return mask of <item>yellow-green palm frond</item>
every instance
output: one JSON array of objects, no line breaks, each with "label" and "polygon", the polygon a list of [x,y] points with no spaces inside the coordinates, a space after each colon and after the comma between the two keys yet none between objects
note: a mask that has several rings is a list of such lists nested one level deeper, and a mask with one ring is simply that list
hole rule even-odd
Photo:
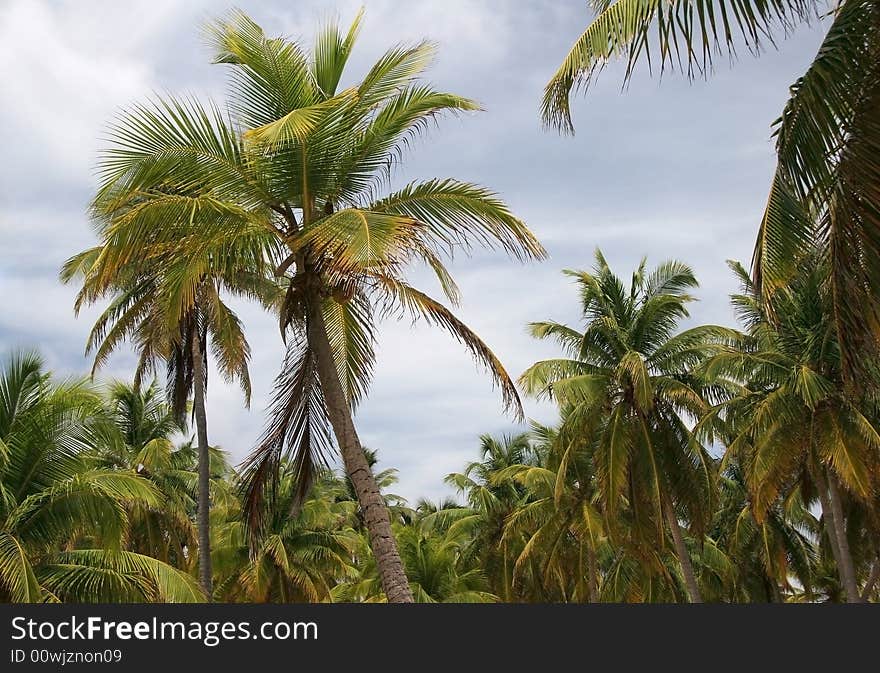
[{"label": "yellow-green palm frond", "polygon": [[816,15],[813,4],[807,0],[741,0],[706,3],[690,0],[617,0],[594,3],[595,17],[575,43],[559,68],[545,88],[541,114],[546,125],[573,133],[570,108],[570,97],[573,90],[588,87],[596,75],[611,61],[620,58],[626,60],[625,82],[631,78],[639,61],[657,62],[662,69],[679,67],[690,76],[709,73],[714,61],[724,49],[732,56],[739,45],[755,53],[766,43],[774,44],[775,34],[788,32],[793,25]]},{"label": "yellow-green palm frond", "polygon": [[500,360],[480,338],[445,306],[403,281],[386,274],[370,274],[378,283],[378,291],[387,311],[392,313],[402,311],[416,318],[420,318],[445,330],[468,349],[479,363],[483,365],[501,391],[504,407],[520,419],[524,417],[519,395],[513,382]]}]

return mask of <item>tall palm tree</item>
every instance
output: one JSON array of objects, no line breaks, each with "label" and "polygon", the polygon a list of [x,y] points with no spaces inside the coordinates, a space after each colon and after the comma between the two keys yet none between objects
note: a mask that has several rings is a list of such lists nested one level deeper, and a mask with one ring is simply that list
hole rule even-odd
[{"label": "tall palm tree", "polygon": [[81,382],[55,383],[43,371],[41,359],[33,354],[9,356],[0,372],[0,602],[87,602],[198,601],[204,598],[191,576],[155,558],[121,549],[123,538],[128,529],[128,513],[133,506],[162,507],[161,494],[150,482],[134,473],[90,467],[88,457],[94,449],[89,419],[102,412],[102,398]]},{"label": "tall palm tree", "polygon": [[[861,598],[847,532],[845,497],[852,496],[865,508],[873,508],[880,477],[880,432],[871,419],[877,415],[870,398],[856,399],[846,392],[842,376],[842,358],[831,314],[831,303],[824,281],[828,271],[824,264],[814,261],[805,265],[799,277],[785,288],[776,289],[773,299],[775,317],[769,320],[766,306],[756,299],[753,282],[741,265],[730,263],[743,285],[743,294],[732,297],[749,334],[737,343],[715,354],[703,367],[709,380],[726,379],[740,385],[740,393],[721,404],[702,422],[705,426],[720,420],[721,433],[728,446],[727,457],[740,460],[751,495],[752,508],[760,524],[778,499],[800,484],[803,493],[818,495],[825,524],[848,602],[859,602]],[[876,387],[876,382],[865,382],[866,387]]]},{"label": "tall palm tree", "polygon": [[685,420],[700,418],[707,409],[706,395],[712,393],[690,370],[710,352],[713,343],[728,337],[730,330],[713,326],[700,326],[675,334],[679,321],[688,316],[687,307],[697,282],[690,268],[676,261],[665,262],[648,274],[644,261],[634,274],[629,289],[613,273],[598,250],[594,272],[566,271],[579,285],[585,331],[553,322],[531,323],[531,331],[534,337],[556,339],[568,357],[537,362],[522,374],[520,382],[526,392],[540,397],[552,397],[566,410],[564,422],[596,443],[592,449],[599,493],[611,536],[615,535],[617,516],[625,503],[633,514],[630,530],[636,539],[648,541],[650,549],[664,541],[664,525],[672,537],[691,602],[701,602],[697,580],[686,545],[681,520],[686,519],[695,538],[700,541],[711,511],[714,481],[713,466],[703,446],[694,438]]},{"label": "tall palm tree", "polygon": [[[863,351],[877,352],[880,324],[880,161],[880,5],[874,0],[832,0],[828,32],[808,70],[792,85],[788,102],[774,125],[778,162],[756,243],[752,269],[757,291],[767,300],[797,272],[799,261],[818,242],[829,267],[828,286],[846,382],[858,388],[863,372]],[[590,0],[596,15],[544,90],[543,117],[546,124],[572,132],[569,98],[573,89],[587,87],[607,63],[621,57],[627,64],[625,79],[631,78],[640,61],[659,63],[661,69],[680,67],[690,76],[709,74],[716,59],[741,47],[755,53],[791,31],[795,25],[818,17],[827,5],[816,0],[759,0],[703,2],[699,0]]]},{"label": "tall palm tree", "polygon": [[473,101],[436,90],[419,79],[435,52],[429,43],[389,49],[358,83],[341,90],[340,83],[360,28],[360,15],[344,35],[332,22],[321,29],[310,52],[288,38],[270,38],[244,14],[236,13],[209,28],[216,61],[231,70],[229,114],[188,101],[168,100],[138,107],[124,115],[113,131],[113,143],[103,159],[101,198],[115,207],[102,234],[114,248],[114,261],[135,265],[158,250],[187,260],[200,245],[247,258],[270,258],[289,285],[279,318],[289,348],[264,439],[244,466],[248,481],[245,504],[251,529],[259,532],[264,499],[271,498],[281,457],[291,452],[299,478],[299,500],[305,499],[315,467],[325,461],[333,429],[346,471],[357,492],[388,601],[412,601],[382,497],[367,462],[353,422],[353,410],[366,393],[374,361],[374,335],[377,316],[411,314],[447,330],[485,364],[500,387],[507,407],[521,411],[515,387],[494,353],[443,304],[407,283],[404,273],[411,263],[422,263],[435,272],[444,293],[454,305],[459,293],[441,259],[456,249],[478,245],[501,248],[518,258],[540,258],[545,252],[531,233],[493,193],[479,186],[451,179],[422,181],[377,199],[406,147],[439,115],[478,109]]},{"label": "tall palm tree", "polygon": [[[225,379],[239,381],[249,405],[251,389],[248,368],[250,352],[240,320],[222,298],[222,292],[261,300],[265,305],[272,305],[279,287],[267,279],[262,257],[245,254],[256,246],[250,243],[239,250],[209,239],[187,245],[187,255],[170,255],[153,239],[133,244],[141,249],[139,261],[133,260],[129,242],[118,237],[123,222],[136,221],[135,227],[143,226],[138,215],[148,202],[140,193],[124,203],[124,197],[108,186],[94,199],[93,214],[103,234],[101,244],[77,254],[65,263],[60,273],[63,283],[79,278],[83,283],[75,304],[75,311],[109,296],[110,304],[97,320],[88,339],[86,352],[95,351],[92,375],[127,338],[140,356],[134,380],[137,389],[143,376],[154,372],[160,364],[165,366],[168,383],[166,390],[177,423],[182,425],[192,395],[198,450],[198,522],[200,583],[207,597],[213,595],[209,532],[210,492],[210,449],[207,426],[206,397],[209,347],[213,349],[218,370]],[[208,207],[194,208],[187,215],[168,209],[165,200],[175,204],[181,198],[165,189],[157,197],[163,209],[164,233],[179,236],[183,228],[201,228],[221,222],[224,214]]]}]

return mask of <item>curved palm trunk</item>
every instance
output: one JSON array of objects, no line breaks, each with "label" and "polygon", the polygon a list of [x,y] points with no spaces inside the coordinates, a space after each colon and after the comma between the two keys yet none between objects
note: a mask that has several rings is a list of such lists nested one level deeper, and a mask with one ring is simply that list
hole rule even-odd
[{"label": "curved palm trunk", "polygon": [[192,341],[194,405],[194,413],[197,431],[198,451],[198,510],[197,514],[199,571],[199,583],[210,603],[212,595],[212,567],[210,551],[210,531],[209,522],[210,500],[210,463],[205,398],[204,359],[198,334],[194,334]]},{"label": "curved palm trunk", "polygon": [[681,528],[671,503],[667,499],[663,507],[668,526],[672,535],[676,552],[681,568],[689,598],[689,603],[702,603],[703,601],[698,586],[692,563],[686,547]]},{"label": "curved palm trunk", "polygon": [[836,538],[839,555],[838,566],[841,578],[847,597],[847,603],[858,603],[862,601],[857,585],[853,561],[846,532],[846,524],[836,477],[829,472],[827,476],[829,500],[834,521],[834,533]]},{"label": "curved palm trunk", "polygon": [[312,301],[310,306],[307,333],[308,341],[316,360],[316,366],[330,421],[337,439],[346,472],[352,483],[359,502],[384,591],[389,603],[414,603],[413,595],[409,585],[391,528],[390,519],[386,505],[365,455],[354,425],[349,404],[339,379],[318,301]]}]

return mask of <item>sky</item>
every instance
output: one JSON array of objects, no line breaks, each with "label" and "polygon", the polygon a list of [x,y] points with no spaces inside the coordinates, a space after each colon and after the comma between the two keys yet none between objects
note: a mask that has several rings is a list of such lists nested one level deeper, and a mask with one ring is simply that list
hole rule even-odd
[{"label": "sky", "polygon": [[[732,65],[723,57],[708,80],[690,82],[676,73],[651,77],[644,68],[624,91],[620,65],[607,68],[586,96],[577,97],[573,106],[577,135],[568,138],[542,129],[538,111],[543,87],[591,17],[583,0],[419,0],[313,1],[241,0],[236,4],[272,34],[309,42],[317,23],[335,15],[346,26],[362,4],[366,9],[363,30],[343,83],[353,82],[391,45],[428,38],[438,43],[438,59],[427,76],[436,87],[478,100],[484,111],[442,120],[415,144],[393,174],[395,187],[420,178],[449,177],[480,183],[498,192],[540,239],[550,254],[546,262],[521,264],[500,254],[459,255],[451,267],[464,295],[458,314],[483,338],[515,377],[536,360],[557,355],[551,344],[533,341],[525,331],[528,321],[551,319],[578,325],[578,294],[562,268],[590,268],[597,246],[624,279],[645,255],[651,265],[673,257],[691,265],[701,284],[691,322],[734,325],[727,297],[737,288],[724,260],[749,260],[774,165],[771,125],[782,109],[790,86],[812,60],[822,37],[821,26],[803,26],[758,59],[744,53]],[[112,116],[135,102],[166,92],[224,101],[224,69],[212,65],[200,28],[233,8],[223,0],[0,0],[0,284],[0,357],[16,349],[37,349],[51,369],[64,376],[82,376],[91,366],[82,349],[100,305],[73,316],[74,287],[58,283],[58,268],[69,256],[96,243],[85,211],[96,186],[94,166]],[[380,467],[400,470],[395,492],[411,500],[452,495],[442,478],[478,457],[480,434],[515,433],[525,428],[503,413],[500,394],[461,346],[444,334],[406,320],[381,325],[376,371],[369,398],[357,411],[356,422],[364,445],[379,450]],[[283,351],[276,320],[253,305],[236,303],[252,349],[253,402],[246,410],[239,390],[212,375],[208,401],[209,437],[239,462],[259,438]],[[99,375],[99,381],[131,377],[135,357],[122,350]],[[556,420],[552,406],[524,398],[527,417],[547,424]],[[417,282],[428,279],[418,268],[411,277]]]}]

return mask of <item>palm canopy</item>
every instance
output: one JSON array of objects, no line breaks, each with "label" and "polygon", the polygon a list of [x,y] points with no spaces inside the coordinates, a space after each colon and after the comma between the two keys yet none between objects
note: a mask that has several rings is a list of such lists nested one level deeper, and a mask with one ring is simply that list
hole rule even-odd
[{"label": "palm canopy", "polygon": [[[128,506],[127,548],[185,568],[190,567],[196,536],[191,516],[195,511],[197,485],[196,452],[189,443],[175,447],[173,438],[187,428],[180,426],[162,391],[155,382],[145,388],[114,380],[107,387],[103,412],[90,418],[88,425],[93,441],[85,458],[93,467],[137,474],[150,481],[163,496],[160,508],[137,502]],[[218,462],[215,449],[214,462]]]},{"label": "palm canopy", "polygon": [[505,520],[503,541],[518,552],[514,567],[514,578],[521,592],[536,586],[542,598],[578,602],[597,601],[600,586],[597,552],[605,538],[603,523],[597,505],[596,483],[588,440],[563,420],[560,429],[534,424],[530,433],[538,448],[539,461],[510,465],[496,472],[492,480],[501,483],[512,482],[520,486],[526,494],[517,507]]},{"label": "palm canopy", "polygon": [[733,599],[749,602],[765,602],[778,601],[784,592],[792,593],[800,589],[810,596],[818,557],[813,545],[813,535],[817,522],[801,497],[799,490],[795,490],[786,498],[777,500],[758,521],[755,516],[750,501],[750,494],[741,465],[736,460],[728,462],[725,470],[719,475],[718,504],[708,533],[725,552],[737,570],[733,584],[729,589]]},{"label": "palm canopy", "polygon": [[[138,262],[119,256],[119,242],[105,237],[101,244],[75,255],[64,264],[60,276],[64,283],[79,280],[82,284],[75,303],[77,313],[84,306],[108,297],[109,304],[96,321],[87,339],[86,354],[94,353],[93,375],[127,339],[139,357],[135,375],[135,387],[147,376],[156,373],[159,365],[164,365],[167,378],[166,392],[178,424],[183,424],[194,375],[193,342],[197,341],[203,360],[212,351],[220,373],[225,379],[239,382],[249,404],[251,388],[248,364],[250,349],[240,320],[223,295],[256,299],[268,307],[276,303],[281,292],[277,284],[267,278],[265,262],[259,257],[224,256],[223,248],[203,249],[187,256],[171,254],[161,236],[155,235],[152,241],[144,241]],[[100,223],[106,219],[102,210],[108,205],[99,199],[93,207]],[[193,227],[199,226],[195,213],[191,221]]]},{"label": "palm canopy", "polygon": [[0,599],[15,602],[71,601],[76,602],[199,601],[202,595],[192,577],[156,559],[122,549],[122,542],[129,529],[131,506],[162,507],[161,493],[148,481],[134,473],[93,467],[87,458],[96,447],[90,420],[102,413],[102,398],[81,382],[54,383],[42,371],[42,362],[34,355],[10,356],[0,373]]},{"label": "palm canopy", "polygon": [[[758,300],[752,280],[739,264],[731,264],[743,283],[744,293],[732,299],[749,331],[740,341],[717,353],[703,366],[703,375],[712,380],[726,380],[740,387],[738,392],[709,413],[701,424],[709,434],[718,432],[728,448],[724,461],[740,464],[749,494],[751,509],[759,525],[764,523],[778,500],[799,492],[808,504],[818,496],[822,510],[822,521],[849,603],[862,600],[849,539],[866,513],[871,521],[876,510],[877,468],[880,463],[880,436],[877,429],[877,406],[875,394],[855,395],[844,383],[845,359],[834,323],[832,291],[827,285],[829,270],[819,250],[787,286],[775,289],[769,304]],[[876,390],[876,356],[864,352],[862,365],[864,390]]]},{"label": "palm canopy", "polygon": [[880,234],[880,161],[880,18],[880,6],[870,0],[847,0],[836,5],[832,23],[813,63],[791,88],[791,95],[775,128],[778,162],[752,258],[756,290],[771,307],[775,289],[784,286],[798,275],[798,266],[818,248],[828,271],[825,282],[832,311],[832,323],[842,356],[842,373],[849,387],[858,388],[865,374],[864,353],[876,353],[880,331]]},{"label": "palm canopy", "polygon": [[718,429],[729,447],[728,458],[740,460],[759,522],[780,496],[806,481],[805,492],[816,492],[809,484],[824,481],[823,470],[829,469],[852,494],[869,504],[878,490],[876,465],[880,464],[880,436],[876,428],[876,403],[870,398],[854,398],[845,392],[841,376],[841,353],[829,310],[830,301],[824,281],[828,271],[822,263],[808,265],[795,281],[774,293],[775,318],[771,323],[766,309],[755,297],[753,283],[741,265],[731,263],[745,290],[732,298],[749,334],[712,356],[701,369],[706,377],[713,380],[725,379],[739,386],[739,393],[719,405],[703,420],[702,425]]},{"label": "palm canopy", "polygon": [[812,0],[713,0],[709,3],[695,0],[590,0],[587,4],[596,16],[575,43],[545,89],[542,107],[544,123],[567,132],[573,132],[570,105],[571,90],[587,88],[602,69],[613,60],[621,59],[626,63],[625,80],[630,80],[641,60],[650,68],[657,64],[661,70],[680,68],[690,77],[709,74],[715,62],[726,51],[730,57],[735,56],[738,46],[756,54],[766,45],[774,45],[779,37],[785,36],[799,23],[818,17],[818,2]]},{"label": "palm canopy", "polygon": [[241,600],[254,602],[329,601],[331,586],[354,577],[353,556],[357,536],[351,527],[355,521],[355,503],[346,499],[345,483],[330,472],[321,474],[314,484],[308,498],[294,517],[290,515],[297,488],[296,475],[288,461],[281,468],[276,506],[266,513],[266,522],[257,540],[251,540],[241,515],[241,502],[234,492],[227,493],[212,516],[217,540],[214,551],[214,565],[218,574],[217,594],[225,600]]},{"label": "palm canopy", "polygon": [[713,490],[712,462],[704,449],[692,435],[685,419],[699,419],[708,408],[708,400],[719,393],[691,374],[692,368],[732,335],[732,330],[714,326],[700,326],[676,333],[679,321],[688,316],[687,304],[695,299],[690,293],[698,284],[688,266],[671,260],[648,272],[643,262],[634,274],[629,289],[611,270],[601,253],[597,251],[594,271],[567,271],[579,285],[585,331],[554,322],[531,323],[532,335],[557,341],[567,357],[537,362],[522,374],[519,381],[527,393],[555,398],[565,412],[565,424],[590,441],[598,492],[610,522],[625,503],[632,511],[635,538],[657,540],[650,530],[662,531],[662,513],[673,505],[699,532],[706,523]]}]

